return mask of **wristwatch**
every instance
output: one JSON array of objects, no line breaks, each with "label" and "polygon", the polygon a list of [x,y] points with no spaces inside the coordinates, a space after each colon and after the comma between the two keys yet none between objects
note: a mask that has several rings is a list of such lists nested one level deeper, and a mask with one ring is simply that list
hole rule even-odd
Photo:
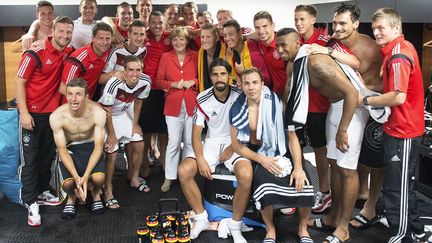
[{"label": "wristwatch", "polygon": [[328,51],[328,55],[331,56],[332,56],[333,50],[334,52],[334,49],[330,47],[327,47]]},{"label": "wristwatch", "polygon": [[364,106],[369,105],[368,100],[368,99],[370,96],[371,95],[367,95],[363,97],[363,102]]}]

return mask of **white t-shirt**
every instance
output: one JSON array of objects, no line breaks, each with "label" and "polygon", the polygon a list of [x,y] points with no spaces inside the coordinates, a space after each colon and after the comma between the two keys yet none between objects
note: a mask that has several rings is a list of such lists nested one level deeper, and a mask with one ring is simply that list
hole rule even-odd
[{"label": "white t-shirt", "polygon": [[82,24],[81,17],[73,21],[74,25],[74,28],[71,42],[70,45],[76,49],[78,49],[90,43],[92,38],[92,30],[96,23],[94,20],[93,23],[89,25],[87,24]]},{"label": "white t-shirt", "polygon": [[112,49],[108,57],[108,60],[104,69],[103,72],[108,73],[115,70],[120,71],[124,70],[124,58],[129,55],[134,55],[138,57],[142,60],[143,60],[147,53],[147,48],[145,47],[139,47],[139,49],[134,53],[130,52],[127,48],[123,47],[124,48],[116,48]]},{"label": "white t-shirt", "polygon": [[123,113],[128,111],[129,107],[131,107],[136,98],[143,99],[147,98],[150,92],[151,87],[151,83],[150,79],[148,75],[142,74],[139,79],[138,83],[134,87],[130,87],[124,82],[120,80],[115,77],[110,78],[105,86],[102,96],[98,102],[105,106],[112,106],[112,115],[115,116]]},{"label": "white t-shirt", "polygon": [[209,88],[198,95],[196,99],[197,101],[197,106],[195,110],[193,118],[193,124],[205,127],[205,120],[208,128],[206,137],[206,141],[209,139],[213,141],[223,143],[230,140],[230,131],[229,112],[233,103],[241,93],[241,91],[233,86],[229,85],[230,92],[228,97],[225,102],[218,100],[214,93],[213,87]]}]

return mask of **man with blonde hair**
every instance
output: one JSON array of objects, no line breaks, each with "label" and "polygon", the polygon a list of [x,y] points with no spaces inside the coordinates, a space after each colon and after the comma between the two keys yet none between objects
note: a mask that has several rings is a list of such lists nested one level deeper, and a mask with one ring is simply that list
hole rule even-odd
[{"label": "man with blonde hair", "polygon": [[377,44],[382,47],[381,52],[383,57],[382,74],[384,85],[384,94],[380,96],[359,96],[359,105],[384,106],[391,106],[391,114],[384,126],[383,142],[384,146],[384,161],[386,165],[383,186],[383,198],[386,215],[390,228],[391,237],[388,242],[431,242],[430,232],[425,232],[424,226],[419,219],[416,197],[414,189],[416,167],[418,162],[420,145],[424,131],[424,119],[423,96],[424,92],[421,68],[417,53],[412,44],[405,39],[402,33],[401,16],[394,10],[390,8],[380,8],[372,15],[372,28]]}]

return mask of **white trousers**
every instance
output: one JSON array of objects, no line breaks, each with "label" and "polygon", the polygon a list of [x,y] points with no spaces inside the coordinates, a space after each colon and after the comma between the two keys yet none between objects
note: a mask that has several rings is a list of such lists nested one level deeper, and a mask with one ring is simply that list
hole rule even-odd
[{"label": "white trousers", "polygon": [[193,151],[192,144],[192,133],[193,117],[187,114],[184,100],[183,100],[180,112],[177,117],[173,116],[166,116],[166,121],[168,132],[168,143],[166,151],[165,164],[165,178],[168,179],[173,180],[177,179],[177,175],[178,165],[180,161],[181,143],[183,140],[184,144],[182,155],[182,159],[192,151]]}]

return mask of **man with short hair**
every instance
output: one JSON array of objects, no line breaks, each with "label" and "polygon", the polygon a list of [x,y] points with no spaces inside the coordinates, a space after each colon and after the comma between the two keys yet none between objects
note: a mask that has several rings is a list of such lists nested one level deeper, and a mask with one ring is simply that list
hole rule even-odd
[{"label": "man with short hair", "polygon": [[254,176],[253,196],[256,207],[260,210],[263,220],[266,225],[266,235],[263,242],[268,243],[276,242],[276,230],[273,221],[273,209],[291,207],[302,207],[299,211],[300,222],[298,229],[298,235],[301,242],[313,242],[307,231],[307,223],[310,212],[310,208],[313,204],[313,187],[309,185],[309,181],[302,167],[301,148],[295,131],[289,130],[287,134],[290,159],[282,157],[286,152],[286,140],[282,112],[282,103],[275,93],[265,86],[260,71],[253,67],[245,70],[242,74],[242,81],[241,86],[244,93],[235,102],[230,110],[231,140],[234,151],[245,158],[258,163],[254,169]]},{"label": "man with short hair", "polygon": [[197,14],[197,20],[198,24],[200,27],[201,28],[204,24],[208,23],[213,24],[213,20],[211,15],[210,12],[206,11],[202,11]]},{"label": "man with short hair", "polygon": [[368,116],[366,110],[362,108],[356,108],[356,99],[359,89],[364,86],[354,70],[348,66],[336,62],[327,55],[308,55],[307,50],[310,46],[306,44],[300,47],[300,36],[294,29],[285,28],[278,31],[277,38],[277,47],[283,59],[293,62],[292,92],[288,102],[285,114],[288,130],[294,129],[299,124],[305,124],[307,116],[308,94],[307,89],[309,85],[328,98],[331,103],[326,122],[327,146],[327,156],[334,167],[332,170],[337,169],[336,179],[332,180],[332,187],[337,184],[340,188],[332,191],[333,200],[340,200],[339,213],[333,220],[337,221],[336,225],[327,225],[323,223],[323,219],[312,220],[308,223],[311,227],[329,230],[335,230],[333,234],[325,239],[330,242],[334,240],[344,241],[349,238],[348,225],[350,219],[358,188],[354,179],[363,136],[363,132]]},{"label": "man with short hair", "polygon": [[[219,9],[216,15],[217,23],[215,26],[219,28],[220,31],[222,31],[222,28],[225,22],[229,20],[234,20],[233,13],[231,10],[223,9]],[[242,35],[248,35],[254,32],[253,31],[251,28],[245,27],[241,27],[241,31]],[[221,35],[222,36],[223,36],[222,32]]]},{"label": "man with short hair", "polygon": [[139,18],[138,19],[143,22],[147,30],[149,27],[149,20],[151,13],[153,9],[152,2],[152,0],[137,0],[136,9],[135,9],[138,13],[139,14]]},{"label": "man with short hair", "polygon": [[58,198],[53,196],[49,191],[49,183],[51,176],[50,168],[55,154],[52,131],[49,125],[49,115],[58,107],[60,100],[60,95],[58,92],[59,82],[63,66],[63,62],[74,49],[68,46],[72,37],[73,27],[73,23],[67,16],[59,16],[54,21],[53,30],[53,36],[46,39],[44,43],[45,48],[34,48],[24,52],[15,80],[16,96],[18,109],[20,114],[20,125],[21,161],[19,177],[22,184],[20,195],[20,200],[28,209],[28,224],[32,226],[37,226],[41,225],[41,218],[39,212],[39,204],[44,205],[56,205],[60,204]]},{"label": "man with short hair", "polygon": [[138,175],[143,159],[143,154],[144,146],[141,127],[138,124],[139,115],[141,111],[142,100],[148,97],[150,90],[151,82],[149,77],[142,73],[142,62],[140,58],[134,55],[129,55],[124,57],[123,64],[124,68],[123,73],[124,79],[119,79],[115,77],[110,78],[106,84],[102,96],[99,101],[111,115],[107,117],[106,130],[107,128],[107,140],[105,145],[106,159],[105,203],[108,208],[113,209],[117,209],[120,207],[118,202],[113,195],[112,180],[115,168],[115,161],[117,157],[118,143],[122,142],[126,144],[126,151],[130,150],[128,158],[130,161],[131,169],[130,186],[140,191],[148,192],[150,190],[145,181],[140,181]]},{"label": "man with short hair", "polygon": [[98,22],[93,29],[91,43],[81,48],[76,50],[66,59],[62,75],[62,82],[60,85],[59,90],[62,95],[66,95],[66,85],[71,80],[78,77],[82,77],[87,82],[89,91],[89,99],[97,99],[100,94],[96,94],[98,84],[98,80],[105,66],[111,45],[112,35],[112,29],[107,23]]},{"label": "man with short hair", "polygon": [[74,20],[74,27],[75,25],[74,32],[72,38],[71,44],[76,50],[90,43],[91,42],[92,30],[96,23],[94,19],[97,13],[97,0],[80,0],[79,11],[81,16],[78,19]]},{"label": "man with short hair", "polygon": [[[103,21],[111,26],[113,30],[117,30],[115,31],[116,35],[117,33],[122,37],[123,41],[115,44],[124,44],[128,37],[128,29],[129,25],[133,20],[134,18],[132,5],[126,2],[121,2],[117,7],[116,18],[112,19],[111,17],[106,17],[102,18],[102,22]],[[113,25],[111,25],[111,20],[113,23]]]},{"label": "man with short hair", "polygon": [[372,15],[372,28],[376,42],[381,48],[383,63],[381,70],[384,84],[384,93],[380,96],[359,96],[359,105],[386,106],[391,106],[391,113],[384,125],[383,143],[384,147],[384,160],[386,165],[383,186],[383,200],[387,219],[389,223],[391,237],[387,242],[430,242],[432,238],[430,232],[426,232],[423,224],[419,219],[416,195],[414,189],[416,169],[419,157],[419,150],[424,130],[424,92],[422,76],[419,59],[416,51],[412,44],[403,37],[401,18],[398,12],[390,8],[380,8]]},{"label": "man with short hair", "polygon": [[258,68],[263,76],[264,84],[268,85],[271,78],[268,69],[267,65],[259,48],[257,42],[252,40],[248,40],[244,41],[242,37],[242,32],[240,26],[236,20],[228,20],[223,24],[222,29],[225,43],[228,48],[226,58],[230,64],[233,68],[232,75],[235,80],[236,80],[238,85],[240,85],[241,77],[240,79],[241,74],[245,69],[253,66]]},{"label": "man with short hair", "polygon": [[[149,165],[147,153],[151,150],[151,133],[156,134],[159,142],[160,157],[159,160],[165,167],[165,152],[168,140],[166,121],[163,113],[165,98],[164,99],[165,92],[159,87],[152,85],[152,89],[148,98],[143,103],[142,110],[140,114],[140,118],[139,123],[143,130],[144,136],[144,160],[142,174],[145,177],[149,175]],[[146,34],[147,37],[145,43],[144,43],[147,49],[147,54],[144,59],[144,67],[143,72],[148,75],[149,75],[151,80],[156,80],[157,71],[159,66],[159,62],[162,54],[173,49],[169,37],[169,32],[165,31],[164,18],[163,14],[159,11],[153,11],[150,15],[150,26]]]},{"label": "man with short hair", "polygon": [[286,67],[286,63],[281,59],[279,54],[276,49],[276,40],[275,25],[272,18],[271,14],[265,11],[260,11],[254,15],[253,22],[254,22],[255,32],[257,33],[259,40],[259,47],[267,64],[271,79],[268,85],[280,98],[283,94],[284,90],[287,80]]},{"label": "man with short hair", "polygon": [[82,201],[86,202],[88,183],[90,180],[92,184],[91,194],[93,202],[90,208],[94,214],[102,214],[104,210],[101,200],[100,190],[104,184],[105,174],[105,165],[102,157],[104,138],[104,129],[106,118],[106,114],[104,110],[94,102],[88,99],[88,90],[86,81],[80,78],[69,81],[66,87],[66,94],[67,104],[62,105],[51,114],[50,119],[50,124],[54,134],[54,138],[58,151],[61,162],[60,166],[62,175],[64,179],[63,186],[68,195],[67,201],[62,213],[61,217],[66,220],[70,220],[74,218],[76,214],[75,203],[77,197]]},{"label": "man with short hair", "polygon": [[22,46],[24,50],[29,49],[34,41],[41,40],[45,40],[49,36],[51,36],[52,32],[53,23],[54,15],[54,6],[48,1],[41,0],[37,2],[36,7],[36,19],[31,25],[27,33],[21,37],[22,41]]},{"label": "man with short hair", "polygon": [[175,28],[179,23],[179,17],[180,17],[179,13],[179,9],[178,4],[172,3],[174,4],[170,4],[165,7],[164,14],[165,30],[171,30]]},{"label": "man with short hair", "polygon": [[[237,186],[234,194],[233,205],[233,213],[232,218],[229,222],[229,226],[234,242],[238,243],[242,242],[246,242],[241,233],[242,217],[247,207],[250,197],[250,190],[252,182],[252,167],[250,161],[242,158],[233,152],[229,131],[229,112],[232,105],[241,92],[233,86],[228,84],[231,66],[224,60],[219,58],[213,60],[209,68],[213,86],[202,92],[196,99],[198,107],[194,113],[192,136],[193,153],[189,155],[180,163],[178,171],[180,183],[184,194],[189,204],[195,212],[195,223],[191,230],[191,238],[196,239],[202,230],[207,230],[209,226],[208,215],[203,206],[201,194],[197,184],[194,179],[197,173],[209,180],[212,180],[212,174],[218,164],[223,163],[232,172],[234,172],[237,180]],[[201,141],[202,131],[206,121],[208,129],[206,137],[203,145]]]}]

